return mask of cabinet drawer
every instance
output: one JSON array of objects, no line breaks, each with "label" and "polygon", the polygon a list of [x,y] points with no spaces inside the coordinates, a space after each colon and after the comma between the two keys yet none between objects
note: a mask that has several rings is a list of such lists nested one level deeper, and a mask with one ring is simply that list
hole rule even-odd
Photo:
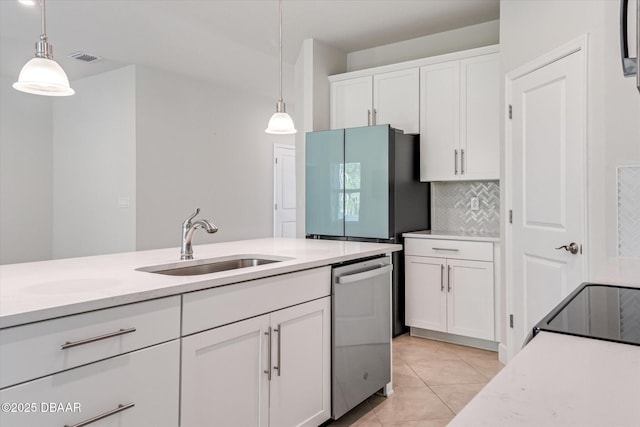
[{"label": "cabinet drawer", "polygon": [[422,256],[437,257],[455,259],[464,259],[486,261],[493,261],[493,244],[490,242],[481,242],[457,240],[436,239],[406,238],[404,241],[404,247],[405,255]]},{"label": "cabinet drawer", "polygon": [[182,335],[186,335],[227,324],[290,306],[330,295],[331,291],[331,267],[324,267],[316,269],[309,270],[261,279],[189,293],[183,296],[183,312]]},{"label": "cabinet drawer", "polygon": [[[179,339],[173,341],[87,365],[1,390],[0,401],[4,403],[16,403],[16,412],[0,411],[0,425],[16,427],[29,426],[71,426],[117,409],[120,405],[131,406],[106,417],[95,425],[106,426],[141,426],[174,427],[178,425],[179,379]],[[30,412],[24,412],[25,405],[29,405]]]},{"label": "cabinet drawer", "polygon": [[0,330],[0,388],[26,381],[166,341],[179,337],[180,321],[180,296],[175,296],[54,319]]}]

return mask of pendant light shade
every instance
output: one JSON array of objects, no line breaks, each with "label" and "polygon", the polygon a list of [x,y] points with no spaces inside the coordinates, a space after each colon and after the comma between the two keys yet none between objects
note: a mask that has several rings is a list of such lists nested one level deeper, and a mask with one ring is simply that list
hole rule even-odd
[{"label": "pendant light shade", "polygon": [[53,48],[48,42],[46,30],[45,0],[41,0],[42,26],[42,33],[39,40],[36,44],[36,50],[35,57],[26,63],[20,72],[18,81],[12,85],[17,90],[28,93],[49,96],[69,96],[74,94],[75,92],[70,86],[68,78],[61,66],[53,59]]},{"label": "pendant light shade", "polygon": [[280,101],[277,103],[276,113],[273,114],[268,123],[268,127],[265,131],[266,133],[275,134],[293,134],[297,132],[294,126],[292,118],[286,113],[285,108],[284,102]]},{"label": "pendant light shade", "polygon": [[279,99],[276,106],[276,113],[273,114],[269,121],[268,126],[265,132],[271,134],[293,134],[297,132],[292,119],[286,112],[286,107],[282,95],[282,0],[279,0]]}]

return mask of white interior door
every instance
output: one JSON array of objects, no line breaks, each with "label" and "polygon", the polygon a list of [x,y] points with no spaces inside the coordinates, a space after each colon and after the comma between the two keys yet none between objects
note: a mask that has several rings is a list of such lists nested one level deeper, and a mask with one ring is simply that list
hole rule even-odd
[{"label": "white interior door", "polygon": [[[512,118],[507,127],[507,148],[510,152],[512,182],[509,191],[513,213],[513,224],[511,228],[511,273],[509,279],[511,290],[511,307],[514,320],[509,342],[509,353],[511,357],[520,350],[527,335],[535,324],[586,278],[586,257],[581,253],[586,234],[585,155],[586,102],[584,48],[579,48],[541,63],[532,63],[529,70],[508,81],[507,96],[512,107]],[[557,248],[574,242],[579,249],[576,253]]]},{"label": "white interior door", "polygon": [[287,145],[274,145],[274,237],[296,237],[296,210],[295,147]]}]

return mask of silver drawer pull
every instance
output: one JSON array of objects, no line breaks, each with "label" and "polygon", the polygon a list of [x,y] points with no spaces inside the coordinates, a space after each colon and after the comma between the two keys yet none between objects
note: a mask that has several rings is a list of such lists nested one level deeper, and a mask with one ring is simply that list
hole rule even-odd
[{"label": "silver drawer pull", "polygon": [[63,350],[82,345],[98,341],[131,333],[136,331],[136,328],[130,328],[126,329],[121,329],[118,331],[110,333],[95,337],[85,339],[72,342],[67,342],[61,346],[62,351]]},{"label": "silver drawer pull", "polygon": [[64,427],[82,427],[88,425],[97,421],[116,414],[131,408],[135,406],[133,402],[126,404],[119,404],[117,408],[114,409],[101,414],[94,417],[73,425],[65,424]]},{"label": "silver drawer pull", "polygon": [[432,250],[439,251],[447,251],[458,252],[459,250],[460,249],[450,248],[442,248],[432,247]]}]

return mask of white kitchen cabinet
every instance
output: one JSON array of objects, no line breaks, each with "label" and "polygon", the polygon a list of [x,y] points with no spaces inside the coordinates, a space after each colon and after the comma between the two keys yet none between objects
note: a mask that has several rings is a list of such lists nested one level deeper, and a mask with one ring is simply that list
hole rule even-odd
[{"label": "white kitchen cabinet", "polygon": [[0,387],[5,387],[132,351],[170,340],[180,338],[180,296],[173,296],[138,303],[125,305],[8,328],[0,329]]},{"label": "white kitchen cabinet", "polygon": [[337,129],[354,127],[367,126],[372,124],[373,106],[373,76],[362,77],[338,81],[330,83],[330,125],[331,129]]},{"label": "white kitchen cabinet", "polygon": [[331,129],[337,129],[371,125],[388,124],[407,133],[419,133],[419,68],[412,68],[341,80],[331,81],[331,98],[330,119]]},{"label": "white kitchen cabinet", "polygon": [[[492,257],[492,243],[444,241],[425,239],[406,239],[405,241],[405,272],[406,324],[413,328],[418,328],[492,341],[495,339],[494,306],[494,268],[493,261],[460,259],[475,253],[478,258]],[[457,247],[458,242],[463,245]]]},{"label": "white kitchen cabinet", "polygon": [[105,416],[95,425],[126,427],[142,426],[177,427],[178,421],[180,344],[178,339],[172,341],[79,367],[0,390],[0,400],[3,404],[3,410],[0,414],[0,425],[16,427],[27,426],[73,426],[96,417]]},{"label": "white kitchen cabinet", "polygon": [[498,52],[420,67],[420,181],[439,181],[499,179],[499,126],[500,66]]},{"label": "white kitchen cabinet", "polygon": [[181,426],[219,425],[276,426],[318,425],[330,418],[330,297],[320,299],[214,329],[198,333],[183,339],[182,354],[182,379]]}]

